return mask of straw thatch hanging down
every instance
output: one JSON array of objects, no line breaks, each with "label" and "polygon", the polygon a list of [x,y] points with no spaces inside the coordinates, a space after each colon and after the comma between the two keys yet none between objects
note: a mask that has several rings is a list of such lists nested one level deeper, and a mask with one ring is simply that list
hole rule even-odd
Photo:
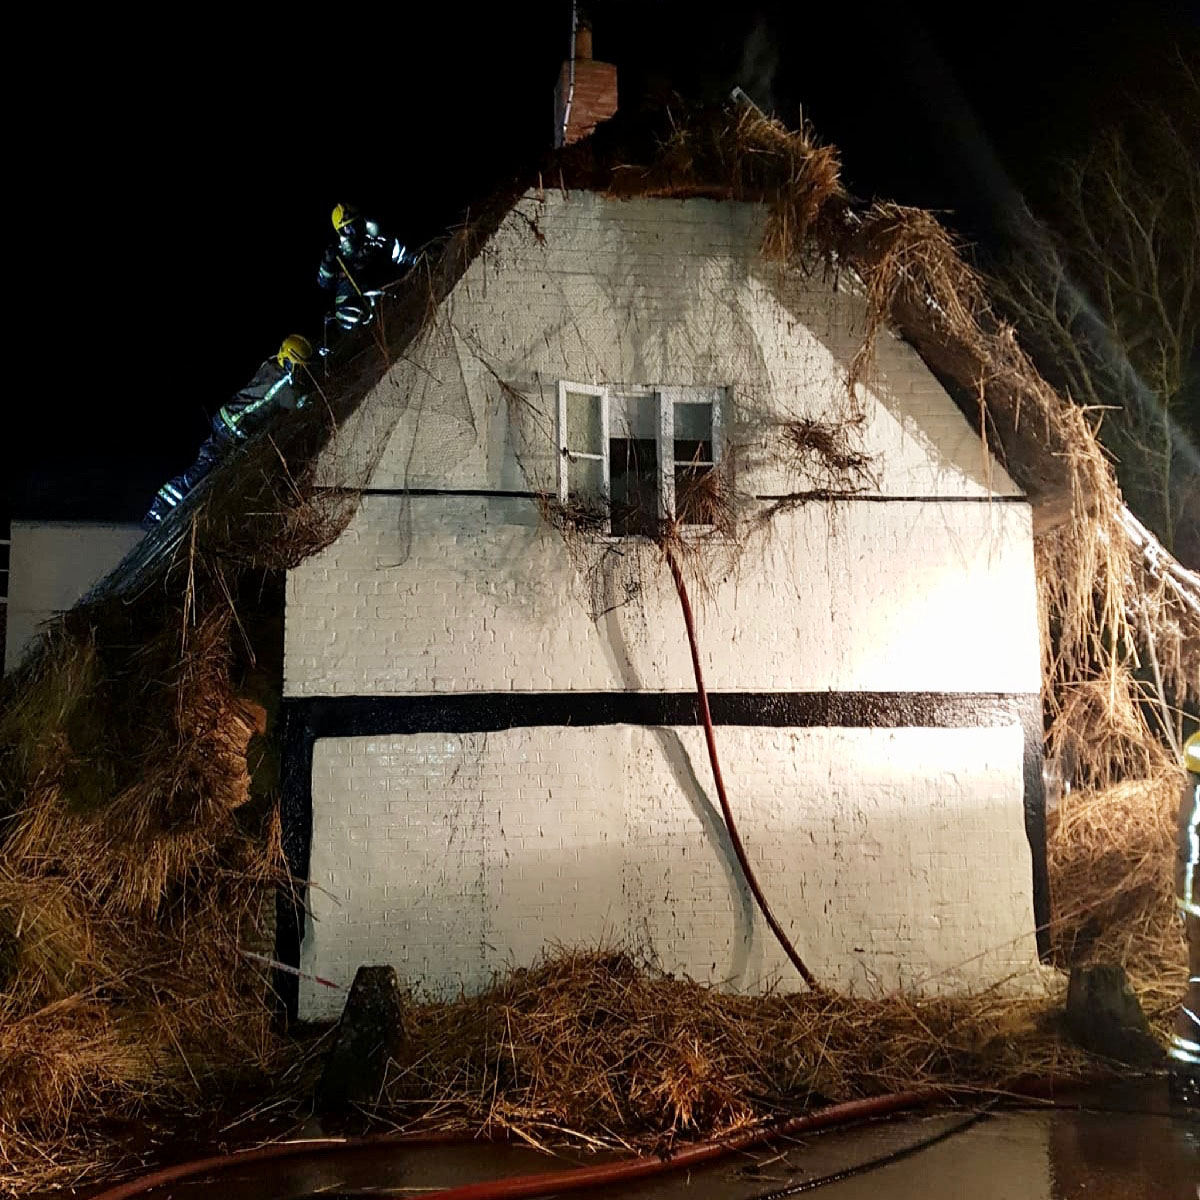
[{"label": "straw thatch hanging down", "polygon": [[748,106],[703,123],[676,122],[650,158],[613,150],[599,138],[578,144],[564,178],[620,196],[699,196],[764,201],[769,209],[763,256],[800,271],[822,271],[863,292],[867,316],[847,387],[869,380],[875,340],[891,330],[912,344],[1032,501],[1040,608],[1047,761],[1074,789],[1052,818],[1049,839],[1055,961],[1063,965],[1086,957],[1127,963],[1154,1015],[1161,1019],[1181,990],[1185,973],[1182,932],[1170,894],[1175,812],[1182,780],[1177,753],[1184,717],[1200,711],[1200,577],[1178,565],[1124,507],[1113,469],[1093,431],[1095,418],[1054,391],[988,302],[986,286],[933,214],[888,203],[857,209],[840,186],[836,151],[816,143],[808,129],[790,131]]},{"label": "straw thatch hanging down", "polygon": [[[336,538],[353,509],[353,495],[313,487],[316,453],[422,323],[473,253],[482,232],[471,228],[451,237],[440,259],[421,268],[369,338],[343,348],[328,377],[317,377],[318,400],[214,470],[171,524],[155,530],[77,607],[52,624],[0,693],[0,1190],[26,1191],[39,1182],[67,1182],[123,1150],[119,1121],[147,1112],[210,1113],[281,1087],[296,1051],[273,1027],[275,1008],[267,974],[246,952],[273,954],[274,893],[285,878],[275,794],[282,572]],[[103,1117],[108,1134],[95,1135],[94,1119]]]},{"label": "straw thatch hanging down", "polygon": [[[891,329],[912,342],[1035,502],[1049,755],[1068,763],[1077,787],[1051,839],[1061,955],[1122,951],[1147,988],[1170,976],[1169,828],[1146,814],[1164,814],[1177,776],[1142,703],[1148,667],[1168,703],[1195,706],[1200,678],[1200,611],[1189,607],[1189,578],[1137,540],[1086,414],[1054,393],[988,306],[983,286],[932,215],[891,205],[855,209],[840,184],[837,152],[746,107],[669,121],[664,131],[618,118],[516,182],[435,250],[383,301],[378,322],[339,352],[313,403],[215,471],[172,524],[155,532],[93,594],[49,629],[31,658],[3,684],[0,713],[0,1187],[28,1188],[39,1179],[69,1180],[115,1150],[83,1118],[101,1112],[113,1119],[161,1109],[212,1111],[233,1098],[294,1085],[293,1049],[271,1030],[269,981],[242,951],[269,948],[272,892],[282,870],[273,781],[280,573],[336,538],[353,509],[355,493],[315,487],[316,455],[427,321],[516,198],[528,185],[586,187],[616,196],[703,196],[765,202],[770,213],[762,253],[786,270],[827,271],[864,294],[867,318],[849,387],[869,378],[873,341]],[[632,1112],[643,1128],[700,1130],[750,1119],[769,1084],[765,1063],[721,1056],[766,1022],[798,1067],[791,1091],[838,1095],[935,1074],[986,1076],[927,1009],[869,1010],[881,1057],[821,1057],[795,1030],[823,1039],[835,1014],[791,1012],[790,1001],[725,1000],[682,983],[629,977],[625,960],[569,958],[558,976],[537,979],[539,994],[560,998],[601,973],[635,1009],[601,1007],[627,1026],[613,1035],[637,1075],[619,1096],[580,1099],[611,1123]],[[537,1128],[573,1121],[554,1057],[576,1043],[540,1042],[534,1067],[509,1079],[497,1058],[494,1077],[452,1063],[457,1034],[397,1084],[397,1099],[442,1100],[461,1119]],[[726,1049],[696,1063],[660,1060],[638,1038],[666,1044],[661,1020],[682,1003]],[[492,999],[501,1007],[423,1012],[432,1033],[525,1012],[533,976],[520,975]],[[488,1111],[452,1103],[456,1081],[481,1082],[493,1091]],[[360,444],[357,482],[368,479],[376,445]],[[836,1001],[846,1031],[868,1009]],[[691,1071],[713,1082],[703,1096],[678,1081]]]}]

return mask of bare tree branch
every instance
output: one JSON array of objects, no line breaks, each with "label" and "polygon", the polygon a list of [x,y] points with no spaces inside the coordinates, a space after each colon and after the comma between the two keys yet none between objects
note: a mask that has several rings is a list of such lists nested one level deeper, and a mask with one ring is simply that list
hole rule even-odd
[{"label": "bare tree branch", "polygon": [[1172,552],[1200,556],[1200,532],[1196,532],[1200,469],[1193,433],[1186,430],[1188,409],[1200,409],[1200,79],[1191,64],[1178,63],[1179,95],[1168,104],[1138,106],[1128,121],[1101,134],[1088,152],[1068,164],[1044,225],[1025,213],[1017,243],[995,273],[996,297],[1045,371],[1079,403],[1101,412],[1100,436],[1114,459],[1126,499]]}]

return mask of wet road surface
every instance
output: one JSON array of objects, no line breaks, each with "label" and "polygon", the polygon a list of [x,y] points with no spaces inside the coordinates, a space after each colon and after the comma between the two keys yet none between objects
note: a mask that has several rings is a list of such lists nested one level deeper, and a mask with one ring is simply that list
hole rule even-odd
[{"label": "wet road surface", "polygon": [[[1200,1195],[1200,1113],[1168,1108],[1161,1081],[1132,1090],[1089,1096],[1084,1109],[995,1110],[968,1125],[969,1111],[961,1109],[895,1118],[773,1143],[694,1171],[671,1173],[646,1181],[589,1190],[581,1195],[607,1200],[625,1196],[636,1200],[755,1200],[810,1185],[794,1194],[819,1194],[826,1200],[1191,1200]],[[221,1200],[333,1200],[386,1193],[414,1197],[476,1180],[555,1171],[604,1160],[588,1155],[547,1156],[526,1147],[482,1144],[445,1146],[391,1146],[267,1163],[164,1186],[148,1195],[148,1200],[194,1200],[219,1193]],[[906,1149],[913,1152],[898,1160],[824,1183],[820,1181]],[[941,1134],[943,1140],[921,1146]]]}]

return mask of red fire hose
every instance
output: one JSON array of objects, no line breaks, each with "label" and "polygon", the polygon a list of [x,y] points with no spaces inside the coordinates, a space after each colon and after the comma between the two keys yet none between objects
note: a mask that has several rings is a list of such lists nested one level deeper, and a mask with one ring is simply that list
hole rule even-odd
[{"label": "red fire hose", "polygon": [[698,697],[707,746],[717,794],[732,846],[746,882],[772,933],[809,988],[818,992],[819,985],[772,912],[750,864],[736,825],[726,792],[717,752],[713,725],[699,655],[694,618],[687,589],[676,557],[669,545],[663,545],[663,552],[672,574],[679,598],[687,631]]},{"label": "red fire hose", "polygon": [[[564,1171],[463,1185],[430,1194],[426,1200],[519,1200],[616,1184],[625,1184],[669,1171],[695,1167],[731,1153],[743,1150],[774,1137],[813,1131],[918,1106],[945,1094],[942,1089],[922,1089],[849,1102],[814,1111],[768,1127],[727,1138],[692,1144],[665,1158],[648,1155],[633,1159]],[[378,1194],[385,1200],[398,1200],[399,1194],[385,1191]]]},{"label": "red fire hose", "polygon": [[[666,1156],[647,1155],[589,1167],[470,1184],[428,1194],[427,1200],[516,1200],[633,1181],[685,1167],[694,1167],[728,1154],[745,1150],[772,1138],[826,1129],[954,1098],[963,1090],[944,1086],[929,1086],[911,1090],[837,1104],[731,1136],[693,1144]],[[163,1168],[105,1190],[91,1200],[133,1200],[167,1184],[250,1163],[401,1143],[410,1145],[469,1144],[461,1135],[441,1133],[387,1133],[367,1136],[276,1143]],[[1003,1092],[1008,1096],[1049,1097],[1059,1087],[1083,1087],[1112,1081],[1111,1071],[1072,1079],[1049,1077],[1020,1079]],[[411,1193],[383,1190],[371,1193],[383,1200],[396,1200]]]},{"label": "red fire hose", "polygon": [[465,1141],[460,1134],[440,1132],[415,1132],[411,1133],[384,1133],[358,1137],[334,1137],[275,1142],[235,1152],[209,1156],[161,1168],[118,1184],[94,1196],[91,1200],[128,1200],[170,1183],[249,1163],[323,1154],[335,1151],[374,1148],[390,1143],[418,1145],[457,1144]]},{"label": "red fire hose", "polygon": [[[949,1095],[945,1088],[931,1087],[839,1104],[728,1137],[692,1144],[665,1157],[648,1155],[593,1166],[476,1183],[428,1194],[428,1200],[508,1200],[625,1182],[684,1167],[692,1167],[749,1147],[773,1137],[823,1129],[836,1125],[915,1107]],[[272,1143],[225,1155],[218,1155],[166,1167],[117,1185],[95,1196],[92,1200],[132,1200],[165,1185],[217,1171],[258,1162],[374,1147],[390,1143],[423,1144],[466,1144],[468,1140],[457,1134],[391,1134]],[[383,1189],[374,1194],[384,1198],[399,1194]]]}]

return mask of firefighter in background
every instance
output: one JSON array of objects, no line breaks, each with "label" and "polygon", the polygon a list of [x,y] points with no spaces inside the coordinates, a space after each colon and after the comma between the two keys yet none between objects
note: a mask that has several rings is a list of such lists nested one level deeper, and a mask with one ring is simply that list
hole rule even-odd
[{"label": "firefighter in background", "polygon": [[202,445],[195,461],[188,469],[162,486],[143,521],[145,527],[150,528],[161,522],[228,452],[231,447],[244,441],[264,425],[275,411],[293,409],[303,406],[304,396],[300,389],[314,354],[313,347],[305,337],[293,334],[284,339],[277,354],[263,362],[252,379],[222,407],[212,421],[212,432]]},{"label": "firefighter in background", "polygon": [[1185,767],[1188,772],[1179,823],[1176,894],[1186,927],[1189,961],[1189,983],[1187,995],[1178,1015],[1169,1051],[1171,1090],[1176,1099],[1191,1106],[1200,1107],[1200,731],[1190,737],[1185,746]]},{"label": "firefighter in background", "polygon": [[378,223],[365,217],[350,205],[338,204],[332,211],[332,222],[336,236],[325,251],[318,272],[318,283],[324,289],[334,291],[334,306],[331,319],[345,331],[366,322],[371,316],[376,289],[394,280],[412,261],[406,247],[397,239],[384,234]]}]

